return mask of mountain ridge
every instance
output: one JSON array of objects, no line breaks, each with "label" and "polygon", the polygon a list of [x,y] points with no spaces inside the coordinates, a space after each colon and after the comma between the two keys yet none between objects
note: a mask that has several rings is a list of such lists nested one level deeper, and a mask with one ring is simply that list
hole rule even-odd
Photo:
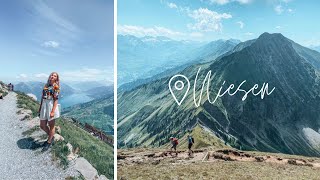
[{"label": "mountain ridge", "polygon": [[[179,107],[175,104],[167,87],[168,79],[164,78],[142,86],[132,91],[119,94],[118,108],[119,112],[119,142],[132,138],[128,142],[135,146],[147,145],[153,146],[173,135],[182,136],[185,130],[191,127],[198,122],[216,132],[220,138],[225,140],[233,138],[242,143],[243,147],[247,149],[319,156],[320,151],[311,146],[302,131],[302,127],[309,127],[317,131],[320,126],[320,118],[316,112],[320,110],[316,104],[320,102],[319,82],[318,71],[315,66],[310,63],[310,57],[302,57],[293,46],[291,41],[280,34],[263,33],[256,40],[252,41],[246,46],[237,51],[219,58],[215,62],[202,64],[202,73],[212,70],[213,74],[211,80],[217,87],[226,79],[225,88],[231,83],[240,84],[242,80],[247,80],[247,84],[243,86],[245,90],[256,83],[260,85],[264,82],[276,87],[274,94],[262,100],[257,97],[249,96],[246,101],[241,101],[240,95],[222,97],[213,106],[204,97],[199,108],[194,108],[192,98],[186,99],[184,103]],[[198,65],[193,65],[179,72],[194,80]],[[203,81],[205,74],[200,73],[199,82]],[[217,88],[209,87],[213,94],[217,92]],[[134,105],[132,101],[137,101],[140,105]],[[201,89],[200,84],[195,90]],[[188,97],[192,97],[189,90]],[[125,108],[129,106],[132,110]]]},{"label": "mountain ridge", "polygon": [[[216,53],[217,56],[227,51],[235,46],[238,41],[233,39],[227,40],[219,40],[208,43],[193,41],[175,40],[165,37],[143,37],[139,38],[131,35],[118,35],[118,63],[119,67],[118,84],[121,85],[135,81],[139,79],[143,79],[150,78],[155,75],[188,63],[194,63],[205,58],[206,53]],[[205,49],[211,47],[217,49],[213,52]],[[203,53],[203,57],[199,56]],[[150,39],[147,42],[146,39]]]}]

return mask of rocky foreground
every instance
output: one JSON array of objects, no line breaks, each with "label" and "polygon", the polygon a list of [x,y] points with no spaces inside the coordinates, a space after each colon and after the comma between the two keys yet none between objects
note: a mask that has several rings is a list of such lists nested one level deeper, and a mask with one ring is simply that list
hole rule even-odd
[{"label": "rocky foreground", "polygon": [[[63,168],[60,162],[61,160],[53,155],[51,149],[45,152],[41,152],[42,146],[45,141],[47,136],[39,127],[39,118],[33,116],[33,112],[31,110],[22,108],[17,108],[17,94],[14,92],[9,92],[2,101],[0,99],[0,137],[1,146],[0,151],[0,160],[1,158],[0,169],[1,179],[72,179],[76,178],[85,179],[96,179],[103,180],[108,179],[103,175],[99,175],[97,171],[85,158],[81,157],[77,154],[78,149],[73,148],[72,144],[66,141],[68,166]],[[61,135],[61,128],[56,125],[56,130],[55,139],[56,143],[66,140]],[[56,144],[51,148],[56,148],[60,145]]]},{"label": "rocky foreground", "polygon": [[[24,132],[28,131],[34,124],[30,121],[23,121],[29,112],[17,108],[16,99],[16,93],[10,92],[3,100],[0,100],[0,139],[1,146],[0,147],[0,160],[1,158],[0,169],[1,179],[64,179],[67,177],[74,177],[80,174],[73,168],[63,169],[58,167],[57,163],[53,162],[50,152],[40,153],[41,149],[37,150],[32,148],[32,140],[28,137],[24,136]],[[16,114],[19,110],[21,114]]]},{"label": "rocky foreground", "polygon": [[118,179],[213,179],[299,179],[320,179],[320,158],[318,158],[280,154],[259,152],[242,151],[231,149],[221,149],[212,151],[204,149],[199,149],[194,151],[193,155],[189,156],[186,151],[178,151],[178,155],[167,150],[153,149],[132,149],[128,150],[118,150]]}]

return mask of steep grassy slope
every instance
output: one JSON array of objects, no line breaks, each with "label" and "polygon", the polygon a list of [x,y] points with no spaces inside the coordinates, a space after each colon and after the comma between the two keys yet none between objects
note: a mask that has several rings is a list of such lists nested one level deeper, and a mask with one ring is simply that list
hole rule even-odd
[{"label": "steep grassy slope", "polygon": [[[97,169],[98,173],[106,176],[111,179],[113,179],[114,175],[113,147],[93,136],[79,126],[75,124],[71,121],[67,119],[63,118],[56,119],[56,126],[60,126],[61,130],[61,135],[66,139],[62,142],[57,142],[52,148],[52,152],[54,156],[60,158],[61,165],[66,166],[68,165],[68,161],[66,156],[69,154],[68,149],[66,145],[68,143],[72,144],[74,149],[78,149],[77,155],[78,154],[86,159]],[[17,97],[18,99],[18,107],[32,110],[33,115],[37,116],[39,105],[35,100],[28,96],[23,93],[18,93]],[[26,135],[30,135],[37,131],[42,131],[39,126],[35,126],[22,134]],[[43,137],[46,138],[47,136]]]},{"label": "steep grassy slope", "polygon": [[52,151],[59,157],[63,159],[67,159],[65,155],[58,155],[64,152],[66,141],[73,145],[74,149],[80,148],[78,154],[88,160],[97,170],[99,174],[103,174],[112,179],[114,175],[113,147],[107,144],[93,136],[84,130],[80,128],[71,122],[62,118],[58,119],[56,124],[61,127],[61,134],[65,139],[65,141],[57,145],[61,145],[59,146]]},{"label": "steep grassy slope", "polygon": [[[320,153],[311,143],[302,130],[304,128],[310,128],[319,133],[320,125],[320,81],[317,66],[313,61],[319,61],[314,54],[309,56],[303,54],[295,48],[292,42],[280,34],[272,34],[264,33],[256,40],[243,43],[232,52],[211,63],[199,64],[188,67],[179,73],[185,75],[190,79],[191,88],[182,105],[178,106],[172,97],[168,87],[169,78],[163,78],[138,87],[130,91],[118,93],[118,131],[120,146],[126,145],[130,147],[141,146],[147,146],[156,147],[167,142],[170,136],[182,137],[186,131],[198,123],[214,132],[218,138],[228,141],[228,139],[239,142],[244,149],[307,155],[319,157]],[[208,71],[212,72],[209,88],[211,102],[225,80],[223,91],[231,84],[235,84],[236,88],[242,81],[246,80],[241,89],[248,90],[258,83],[260,89],[264,82],[269,82],[269,90],[275,87],[275,91],[269,96],[265,96],[263,100],[258,96],[249,95],[245,101],[240,100],[245,93],[240,92],[233,96],[225,95],[212,104],[207,100],[207,95],[204,91],[199,107],[195,107],[193,100],[193,92],[194,79],[200,66],[201,68],[195,90],[196,97],[199,98],[202,83]],[[184,93],[176,93],[178,99],[182,97]],[[308,54],[308,50],[303,52]]]},{"label": "steep grassy slope", "polygon": [[113,136],[113,128],[114,122],[113,124],[114,113],[113,96],[109,96],[99,99],[95,100],[85,103],[77,105],[64,109],[63,113],[63,116],[75,118],[76,119],[83,124],[86,123],[90,124],[90,125],[102,130],[108,134]]}]

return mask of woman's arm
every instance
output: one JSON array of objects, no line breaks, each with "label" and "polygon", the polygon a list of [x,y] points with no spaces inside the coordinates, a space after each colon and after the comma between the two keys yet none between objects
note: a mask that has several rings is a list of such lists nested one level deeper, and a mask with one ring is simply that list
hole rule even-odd
[{"label": "woman's arm", "polygon": [[54,101],[52,110],[50,114],[50,118],[54,117],[54,113],[58,103],[58,99],[55,99]]},{"label": "woman's arm", "polygon": [[40,99],[40,103],[39,112],[38,110],[39,115],[40,115],[42,104],[43,98],[43,94],[42,92],[41,101]]},{"label": "woman's arm", "polygon": [[53,102],[54,100],[53,105],[53,106],[52,110],[50,114],[50,118],[54,117],[54,114],[57,107],[59,95],[60,93],[60,87],[57,85],[55,85],[54,87]]}]

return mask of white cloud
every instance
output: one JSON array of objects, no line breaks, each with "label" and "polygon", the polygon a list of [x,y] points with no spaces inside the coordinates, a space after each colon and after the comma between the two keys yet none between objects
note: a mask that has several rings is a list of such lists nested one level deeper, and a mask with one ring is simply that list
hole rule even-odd
[{"label": "white cloud", "polygon": [[[57,54],[63,52],[68,52],[72,51],[72,48],[76,46],[80,41],[85,33],[87,32],[82,29],[77,25],[78,23],[77,19],[72,18],[74,14],[67,13],[63,11],[59,11],[56,6],[52,6],[52,3],[44,1],[37,1],[39,0],[30,2],[30,17],[31,15],[30,25],[26,26],[27,31],[30,38],[34,43],[42,46],[43,47],[47,47],[48,54],[53,53],[53,52]],[[54,48],[59,48],[59,52],[57,51],[51,51],[56,49]],[[39,47],[38,50],[44,50],[43,48]],[[49,42],[50,39],[53,42]],[[32,53],[40,54],[36,52]]]},{"label": "white cloud", "polygon": [[201,0],[203,1],[207,1],[211,4],[214,4],[223,5],[227,4],[231,2],[238,2],[240,4],[248,4],[252,2],[254,0]]},{"label": "white cloud", "polygon": [[25,74],[19,74],[19,75],[15,77],[18,79],[25,79],[29,77]]},{"label": "white cloud", "polygon": [[232,18],[232,15],[226,13],[220,14],[214,11],[209,10],[206,8],[199,8],[198,10],[194,10],[188,14],[189,16],[190,17],[195,20],[195,23],[193,24],[188,24],[189,29],[203,31],[207,32],[212,31],[221,31],[222,29],[222,25],[221,23],[222,19],[227,19]]},{"label": "white cloud", "polygon": [[241,21],[238,21],[237,24],[239,24],[240,28],[243,29],[244,25],[245,24]]},{"label": "white cloud", "polygon": [[58,42],[54,41],[46,41],[41,45],[45,47],[58,48],[60,44]]},{"label": "white cloud", "polygon": [[163,36],[172,37],[174,38],[178,36],[182,36],[186,34],[176,31],[174,31],[170,29],[158,26],[156,26],[149,28],[140,26],[128,25],[118,25],[118,34],[127,35],[133,35],[138,37],[147,36]]},{"label": "white cloud", "polygon": [[252,0],[235,0],[241,4],[248,4],[252,2]]},{"label": "white cloud", "polygon": [[229,0],[210,0],[211,3],[215,3],[221,5],[222,5],[226,4],[230,2]]},{"label": "white cloud", "polygon": [[277,14],[281,14],[284,10],[282,6],[281,5],[277,5],[277,7],[276,5],[274,9]]},{"label": "white cloud", "polygon": [[34,4],[35,9],[39,12],[41,16],[54,23],[61,28],[65,30],[69,31],[70,35],[72,33],[77,33],[81,31],[79,27],[78,27],[74,24],[58,14],[54,9],[50,7],[43,1],[36,1]]},{"label": "white cloud", "polygon": [[276,26],[275,28],[277,29],[281,29],[283,27],[281,26]]},{"label": "white cloud", "polygon": [[40,73],[38,74],[34,74],[34,77],[39,78],[48,78],[49,76],[49,75],[44,73]]},{"label": "white cloud", "polygon": [[116,33],[123,35],[133,35],[137,37],[152,36],[152,37],[161,36],[169,37],[169,38],[178,40],[187,39],[193,39],[197,38],[198,39],[204,37],[204,36],[205,35],[200,32],[191,32],[185,33],[171,30],[163,27],[159,27],[157,26],[149,28],[140,26],[124,25],[118,25],[118,32]]},{"label": "white cloud", "polygon": [[255,33],[249,32],[245,33],[246,36],[251,36]]},{"label": "white cloud", "polygon": [[167,3],[168,7],[173,9],[174,8],[178,8],[176,4],[172,3]]},{"label": "white cloud", "polygon": [[305,39],[300,42],[298,42],[298,43],[307,47],[313,47],[320,46],[320,40],[319,40],[320,38],[319,37],[315,37],[311,39]]},{"label": "white cloud", "polygon": [[291,13],[294,11],[290,8],[286,10],[290,13]]},{"label": "white cloud", "polygon": [[[111,83],[112,84],[114,80],[114,76],[113,65],[108,67],[103,68],[105,69],[87,68],[83,67],[75,70],[59,71],[58,72],[60,80],[64,82],[69,81],[104,81],[110,84]],[[20,81],[38,81],[45,82],[49,76],[49,74],[43,73],[36,73],[31,75],[23,74],[19,74],[19,75],[15,77]]]},{"label": "white cloud", "polygon": [[105,80],[109,82],[113,82],[113,66],[111,67],[112,66],[108,67],[107,67],[102,70],[101,69],[89,68],[82,68],[77,70],[61,72],[60,75],[60,79],[66,81],[94,81]]}]

